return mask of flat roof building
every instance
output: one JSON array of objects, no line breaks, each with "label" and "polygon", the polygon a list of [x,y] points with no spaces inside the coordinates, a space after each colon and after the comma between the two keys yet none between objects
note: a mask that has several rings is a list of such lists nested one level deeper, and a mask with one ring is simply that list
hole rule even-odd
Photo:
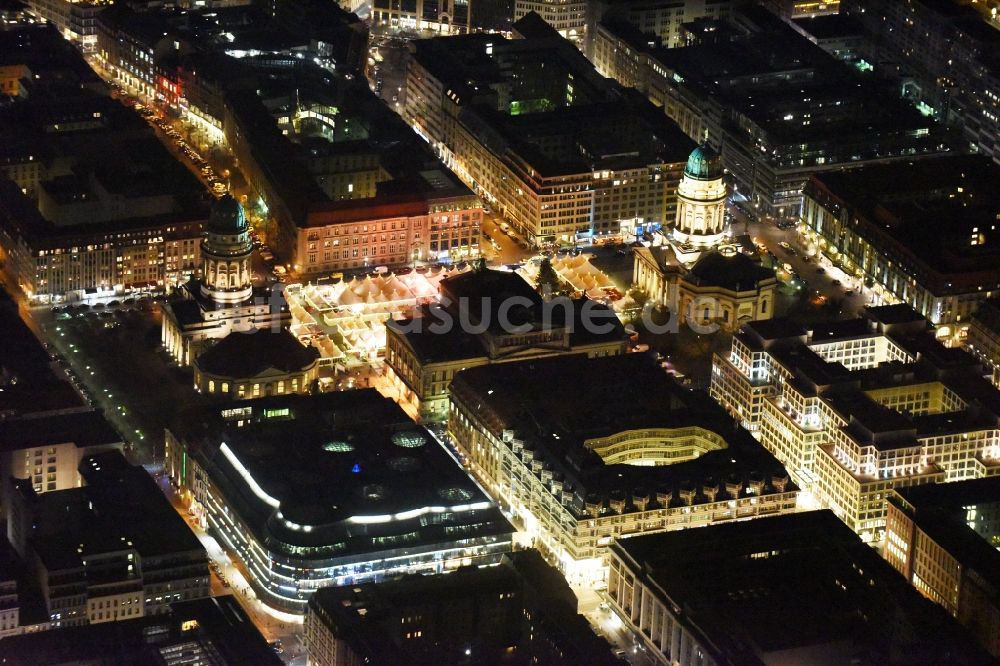
[{"label": "flat roof building", "polygon": [[828,511],[814,511],[619,540],[611,546],[611,570],[607,594],[613,610],[639,636],[659,662],[691,666],[751,666],[782,663],[806,663],[820,666],[846,663],[881,664],[988,663],[989,658],[947,614],[918,595],[895,571]]},{"label": "flat roof building", "polygon": [[950,152],[957,139],[899,97],[894,87],[861,74],[825,51],[762,6],[747,6],[733,9],[725,20],[704,23],[689,45],[663,49],[655,40],[616,35],[614,26],[606,24],[599,30],[593,58],[597,69],[604,74],[631,83],[661,109],[691,138],[700,138],[705,131],[721,147],[722,161],[751,214],[790,219],[800,216],[803,186],[812,174],[839,170],[845,165],[906,160]]},{"label": "flat roof building", "polygon": [[612,309],[586,298],[545,301],[521,275],[483,268],[446,278],[440,282],[441,304],[421,309],[417,316],[386,322],[386,358],[402,402],[412,405],[423,420],[438,421],[447,419],[449,382],[461,370],[483,365],[571,353],[601,356],[624,354],[626,347],[626,332]]},{"label": "flat roof building", "polygon": [[185,281],[198,265],[198,241],[206,218],[208,197],[196,178],[169,153],[138,114],[111,98],[78,52],[53,45],[51,33],[34,29],[4,33],[0,40],[4,63],[20,64],[29,75],[29,94],[0,109],[0,242],[12,277],[33,303],[80,300],[132,291],[164,291]]},{"label": "flat roof building", "polygon": [[4,656],[4,663],[13,666],[59,663],[140,663],[151,664],[208,663],[230,666],[260,665],[279,666],[282,662],[255,627],[251,619],[232,595],[173,603],[164,614],[104,624],[56,629],[42,633],[33,633],[0,640],[0,651]]},{"label": "flat roof building", "polygon": [[885,533],[885,493],[897,487],[1000,475],[1000,393],[984,376],[984,366],[962,349],[944,347],[934,336],[929,323],[908,305],[869,307],[862,318],[805,327],[785,319],[751,322],[735,334],[729,354],[714,356],[710,393],[786,466],[795,482],[812,492],[866,540],[880,541]]},{"label": "flat roof building", "polygon": [[538,551],[530,549],[505,554],[497,567],[467,567],[443,576],[410,576],[395,581],[321,589],[311,598],[305,621],[306,644],[312,662],[320,665],[349,663],[474,664],[586,663],[595,665],[620,663],[612,654],[607,641],[596,636],[584,617],[577,613],[577,597],[559,573],[544,561]]},{"label": "flat roof building", "polygon": [[321,587],[382,580],[403,573],[452,570],[465,564],[491,562],[510,549],[512,528],[497,508],[430,433],[412,422],[396,404],[370,389],[312,395],[278,396],[196,409],[185,414],[166,434],[166,468],[171,480],[200,521],[247,570],[249,581],[258,597],[271,607],[302,614],[311,595]]},{"label": "flat roof building", "polygon": [[32,577],[32,588],[41,590],[50,626],[57,627],[102,623],[168,612],[171,602],[202,598],[210,595],[207,551],[143,467],[129,464],[118,450],[89,456],[79,463],[83,486],[38,494],[26,480],[15,480],[8,491],[8,538]]},{"label": "flat roof building", "polygon": [[590,359],[581,355],[480,366],[457,373],[450,390],[449,432],[472,470],[498,503],[524,525],[534,544],[571,582],[587,585],[606,578],[608,547],[613,539],[655,531],[673,530],[794,510],[798,492],[782,465],[703,392],[682,388],[646,355],[631,354]]},{"label": "flat roof building", "polygon": [[8,513],[7,499],[13,483],[21,481],[35,493],[69,490],[80,486],[82,478],[79,468],[82,461],[89,456],[112,450],[122,450],[124,442],[122,437],[101,414],[95,411],[72,410],[62,413],[32,415],[0,422],[0,490],[2,502],[0,515]]},{"label": "flat roof building", "polygon": [[482,34],[420,40],[411,46],[404,116],[443,156],[465,183],[493,203],[528,242],[538,245],[550,242],[568,243],[600,237],[624,237],[674,218],[677,186],[685,160],[695,145],[667,118],[640,96],[601,76],[569,41],[562,38],[533,13],[515,23],[515,40]]},{"label": "flat roof building", "polygon": [[982,301],[974,314],[969,325],[967,338],[964,343],[964,347],[984,363],[990,370],[993,383],[1000,388],[1000,297]]},{"label": "flat roof building", "polygon": [[876,303],[907,303],[938,327],[942,335],[959,340],[981,302],[1000,293],[1000,280],[995,269],[1000,256],[1000,231],[996,229],[1000,198],[995,184],[1000,178],[1000,167],[984,156],[949,156],[888,164],[814,175],[805,188],[802,219],[824,253],[872,289]]},{"label": "flat roof building", "polygon": [[886,560],[909,580],[918,591],[942,606],[972,632],[983,647],[995,657],[1000,657],[1000,554],[996,547],[1000,537],[1000,476],[952,483],[901,488],[887,496],[887,520],[886,541],[881,552]]},{"label": "flat roof building", "polygon": [[891,0],[842,0],[841,13],[859,21],[865,28],[864,56],[873,68],[883,76],[893,76],[901,84],[904,94],[924,112],[944,123],[958,127],[970,148],[1000,162],[1000,33],[997,29],[996,17],[997,5],[993,2],[965,2],[949,0],[917,0],[901,3]]}]

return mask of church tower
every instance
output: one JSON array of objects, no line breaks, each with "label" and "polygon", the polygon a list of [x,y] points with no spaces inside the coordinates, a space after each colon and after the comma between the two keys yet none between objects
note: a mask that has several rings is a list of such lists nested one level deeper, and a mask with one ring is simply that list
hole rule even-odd
[{"label": "church tower", "polygon": [[725,232],[725,206],[728,193],[724,180],[720,156],[707,145],[707,137],[689,156],[678,190],[677,214],[673,238],[679,243],[687,244],[697,249],[715,248],[721,241]]},{"label": "church tower", "polygon": [[221,304],[231,304],[246,301],[252,294],[250,259],[253,247],[243,210],[239,202],[228,194],[213,204],[208,223],[206,236],[201,243],[202,269],[202,278],[201,292],[203,296]]}]

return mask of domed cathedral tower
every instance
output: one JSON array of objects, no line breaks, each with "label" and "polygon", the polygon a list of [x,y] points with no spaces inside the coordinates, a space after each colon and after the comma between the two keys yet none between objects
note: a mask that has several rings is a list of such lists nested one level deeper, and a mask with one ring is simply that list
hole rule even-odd
[{"label": "domed cathedral tower", "polygon": [[720,155],[708,146],[707,138],[690,154],[678,189],[678,199],[674,238],[677,242],[702,250],[718,246],[726,232],[725,207],[728,191],[723,179],[723,171]]},{"label": "domed cathedral tower", "polygon": [[252,296],[252,288],[250,260],[253,248],[248,226],[240,203],[228,193],[213,204],[207,227],[207,233],[201,244],[202,276],[201,295],[222,304],[241,303]]}]

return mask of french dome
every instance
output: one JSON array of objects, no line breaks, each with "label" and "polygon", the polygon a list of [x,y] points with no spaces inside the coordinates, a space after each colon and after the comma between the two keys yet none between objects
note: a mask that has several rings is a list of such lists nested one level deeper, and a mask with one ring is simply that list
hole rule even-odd
[{"label": "french dome", "polygon": [[685,171],[685,175],[693,178],[704,180],[716,179],[723,175],[723,172],[720,155],[708,145],[707,142],[703,142],[693,150],[687,161]]},{"label": "french dome", "polygon": [[208,233],[223,235],[236,235],[248,231],[248,225],[241,204],[231,195],[227,194],[215,202],[212,206],[208,223]]}]

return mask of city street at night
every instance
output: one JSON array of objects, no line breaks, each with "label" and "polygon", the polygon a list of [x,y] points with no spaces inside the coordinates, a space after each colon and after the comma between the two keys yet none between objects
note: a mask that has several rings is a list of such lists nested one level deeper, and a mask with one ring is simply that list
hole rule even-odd
[{"label": "city street at night", "polygon": [[0,0],[0,383],[0,666],[156,664],[222,666],[986,666],[1000,654],[1000,0],[291,0],[161,3],[120,0]]}]

